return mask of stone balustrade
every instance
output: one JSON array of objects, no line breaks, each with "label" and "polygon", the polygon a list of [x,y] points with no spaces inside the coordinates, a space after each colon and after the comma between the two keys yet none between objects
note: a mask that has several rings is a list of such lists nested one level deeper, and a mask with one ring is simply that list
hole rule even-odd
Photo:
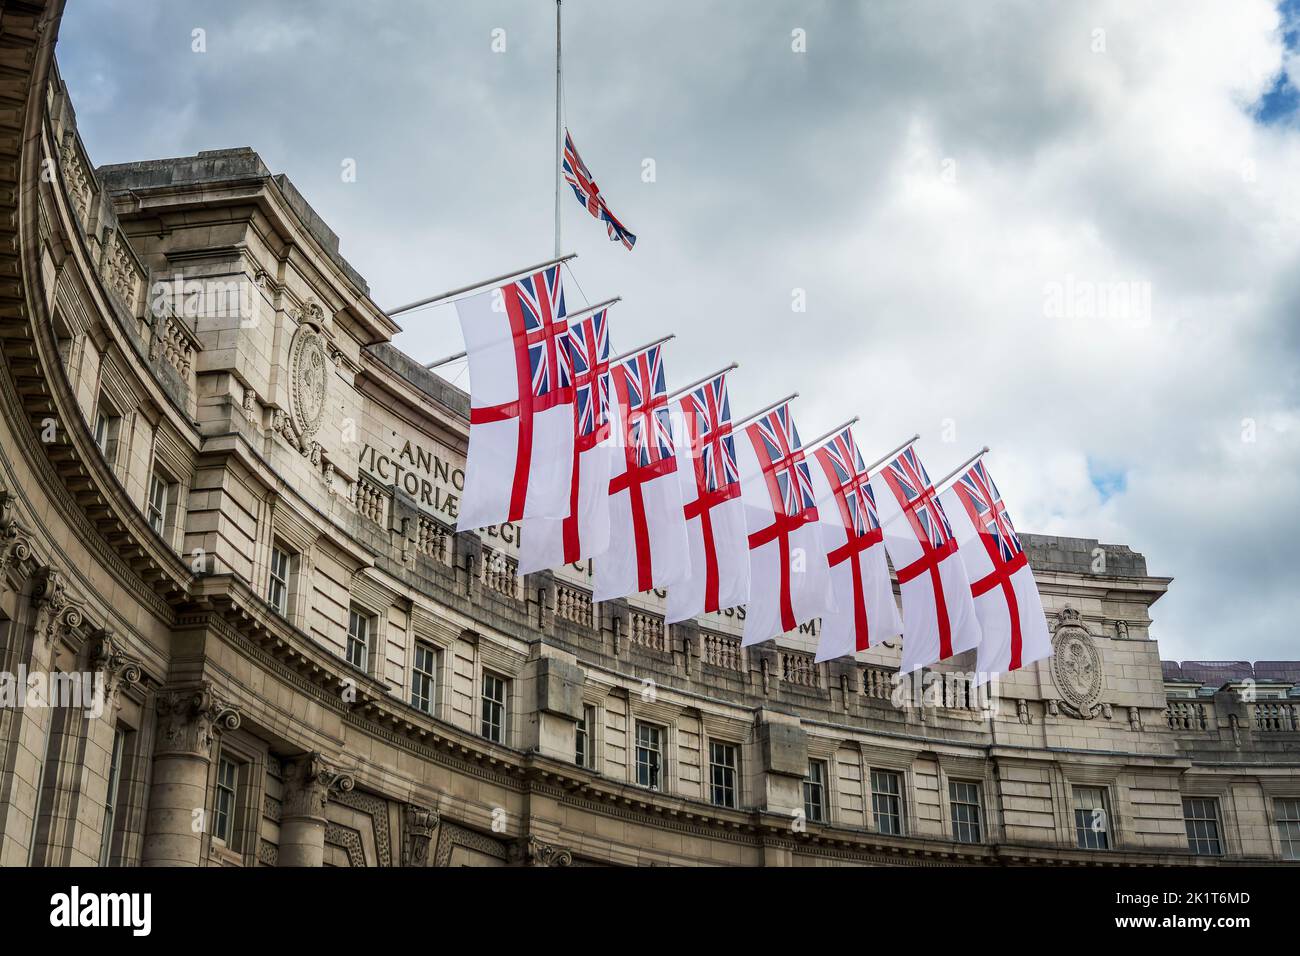
[{"label": "stone balustrade", "polygon": [[702,661],[713,666],[737,672],[744,672],[743,658],[740,639],[718,634],[704,633],[702,637]]},{"label": "stone balustrade", "polygon": [[820,687],[820,679],[819,670],[812,655],[794,651],[780,651],[781,678],[784,682],[806,687],[815,688]]},{"label": "stone balustrade", "polygon": [[556,587],[556,605],[555,612],[558,617],[583,627],[594,628],[593,600],[589,591],[559,582]]}]

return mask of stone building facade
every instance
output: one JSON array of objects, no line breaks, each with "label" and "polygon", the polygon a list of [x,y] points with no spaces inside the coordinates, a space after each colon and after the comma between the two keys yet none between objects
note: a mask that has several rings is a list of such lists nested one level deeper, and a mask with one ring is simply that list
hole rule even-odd
[{"label": "stone building facade", "polygon": [[813,664],[814,625],[760,648],[739,648],[740,611],[665,627],[662,594],[593,604],[586,565],[522,577],[516,572],[517,527],[453,534],[466,438],[467,398],[390,344],[399,327],[372,302],[366,283],[339,253],[339,240],[284,175],[273,175],[249,148],[95,169],[52,56],[62,4],[54,0],[5,1],[0,8],[0,700],[0,865],[759,865],[1272,862],[1300,859],[1300,665],[1161,665],[1148,611],[1170,585],[1126,546],[1024,535],[1053,628],[1056,656],[1001,681],[993,698],[976,695],[959,659],[915,686],[895,684],[899,648],[887,645],[852,660]]}]

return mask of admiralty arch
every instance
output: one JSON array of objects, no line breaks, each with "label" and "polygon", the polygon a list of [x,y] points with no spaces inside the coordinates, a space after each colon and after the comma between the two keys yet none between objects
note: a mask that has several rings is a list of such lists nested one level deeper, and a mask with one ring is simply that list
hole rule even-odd
[{"label": "admiralty arch", "polygon": [[1054,636],[1055,656],[1002,680],[992,701],[973,694],[960,658],[916,687],[896,686],[898,647],[815,665],[815,625],[770,644],[741,649],[738,611],[665,627],[661,595],[592,604],[587,566],[521,577],[516,570],[517,528],[454,534],[467,430],[467,397],[390,344],[397,331],[306,197],[247,148],[97,167],[78,134],[75,112],[54,58],[62,2],[5,0],[0,11],[0,767],[0,865],[244,866],[651,865],[917,865],[1262,863],[1300,860],[1300,662],[1162,662],[1149,611],[1171,585],[1128,545],[1024,535]]}]

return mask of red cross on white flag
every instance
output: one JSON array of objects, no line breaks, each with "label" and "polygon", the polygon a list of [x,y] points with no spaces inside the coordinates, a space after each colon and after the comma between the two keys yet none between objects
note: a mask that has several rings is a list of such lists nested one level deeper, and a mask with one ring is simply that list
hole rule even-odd
[{"label": "red cross on white flag", "polygon": [[816,657],[818,662],[855,654],[903,632],[886,559],[881,525],[867,471],[850,427],[846,427],[815,451],[814,484],[836,609],[823,615]]},{"label": "red cross on white flag", "polygon": [[600,601],[678,584],[692,573],[682,504],[664,374],[661,345],[656,345],[614,365],[611,371],[624,446],[613,462],[609,484],[610,545],[607,551],[594,559],[593,599]]},{"label": "red cross on white flag", "polygon": [[725,372],[684,394],[674,410],[681,418],[682,426],[677,447],[678,464],[693,573],[681,583],[668,590],[665,622],[673,623],[746,603],[749,598],[749,551],[735,450],[737,438],[733,433],[726,377]]},{"label": "red cross on white flag", "polygon": [[1052,654],[1052,645],[1038,589],[1027,559],[996,485],[982,460],[975,461],[940,498],[950,520],[971,585],[975,610],[983,633],[977,656],[977,685],[987,682],[993,674],[1013,671]]},{"label": "red cross on white flag", "polygon": [[742,645],[747,646],[771,639],[823,614],[834,607],[826,559],[811,480],[811,464],[806,459],[787,402],[749,425],[736,443],[737,461],[741,478],[750,553],[750,599],[747,605]]},{"label": "red cross on white flag", "polygon": [[957,542],[930,479],[911,442],[870,478],[885,539],[902,592],[903,648],[900,671],[905,674],[976,647],[980,640],[980,630],[971,598],[969,580],[957,550]]},{"label": "red cross on white flag", "polygon": [[470,431],[465,480],[457,524],[459,532],[531,517],[562,518],[568,514],[573,453],[573,392],[568,354],[562,343],[567,330],[559,264],[554,265],[455,303],[468,355],[471,388]]}]

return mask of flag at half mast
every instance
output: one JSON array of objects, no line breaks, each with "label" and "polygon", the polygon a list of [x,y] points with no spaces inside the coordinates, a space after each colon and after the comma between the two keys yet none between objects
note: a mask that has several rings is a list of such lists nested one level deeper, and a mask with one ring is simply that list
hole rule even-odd
[{"label": "flag at half mast", "polygon": [[622,242],[628,250],[632,250],[637,238],[614,216],[593,177],[578,153],[571,137],[566,128],[565,133],[562,168],[565,181],[569,184],[580,203],[596,218],[605,222],[610,240]]}]

